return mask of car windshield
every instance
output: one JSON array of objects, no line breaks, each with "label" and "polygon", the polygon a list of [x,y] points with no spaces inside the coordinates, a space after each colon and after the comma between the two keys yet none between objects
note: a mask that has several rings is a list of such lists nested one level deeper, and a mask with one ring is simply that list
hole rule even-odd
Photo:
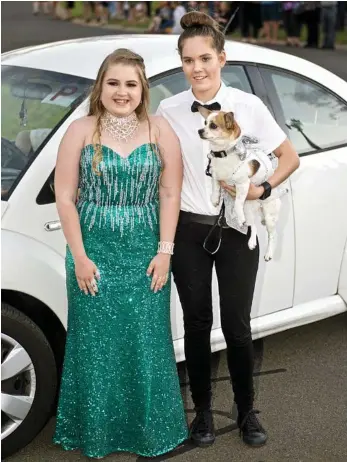
[{"label": "car windshield", "polygon": [[74,109],[86,97],[92,83],[89,79],[39,69],[2,65],[1,100],[1,196],[2,200],[6,200],[14,188],[22,174],[54,133]]}]

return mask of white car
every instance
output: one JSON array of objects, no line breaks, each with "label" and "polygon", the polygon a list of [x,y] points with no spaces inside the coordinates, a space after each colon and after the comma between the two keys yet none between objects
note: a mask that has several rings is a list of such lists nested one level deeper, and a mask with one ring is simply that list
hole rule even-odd
[{"label": "white car", "polygon": [[[111,36],[60,42],[17,50],[2,55],[2,178],[2,438],[3,456],[7,456],[30,442],[41,429],[55,410],[59,378],[62,366],[67,319],[64,258],[66,246],[55,204],[53,177],[59,143],[69,124],[86,113],[88,105],[88,92],[102,60],[116,48],[123,47],[133,49],[144,57],[151,84],[151,112],[155,112],[161,100],[188,88],[177,51],[177,36]],[[278,242],[274,260],[268,264],[261,259],[252,312],[253,337],[257,338],[334,315],[347,310],[347,83],[328,71],[297,57],[250,45],[226,42],[227,61],[222,76],[226,84],[257,95],[263,100],[292,141],[301,157],[301,166],[290,178],[290,192],[283,200],[278,233]],[[172,328],[177,361],[184,361],[182,313],[176,289],[173,284],[171,310]],[[214,351],[226,348],[220,325],[218,289],[214,275],[213,292],[214,320],[211,342]],[[260,235],[262,256],[264,248],[264,229]]]}]

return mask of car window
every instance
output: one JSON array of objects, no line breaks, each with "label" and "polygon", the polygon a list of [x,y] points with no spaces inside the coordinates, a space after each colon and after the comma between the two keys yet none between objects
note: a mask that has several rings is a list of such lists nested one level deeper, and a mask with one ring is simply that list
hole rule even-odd
[{"label": "car window", "polygon": [[37,155],[48,140],[71,112],[86,96],[92,83],[91,80],[78,77],[44,70],[2,65],[1,98],[1,171],[1,194],[2,200],[6,200],[9,196],[17,179]]},{"label": "car window", "polygon": [[[164,75],[158,78],[153,79],[150,86],[150,113],[154,114],[162,100],[169,97],[186,90],[190,87],[182,71],[173,71],[173,73]],[[222,71],[222,80],[227,85],[251,93],[252,91],[248,78],[243,66],[237,65],[233,65],[227,64]]]},{"label": "car window", "polygon": [[226,65],[222,71],[222,79],[224,83],[228,86],[250,93],[252,93],[252,89],[247,75],[243,66],[237,65]]},{"label": "car window", "polygon": [[299,154],[318,151],[347,143],[347,104],[334,95],[330,91],[303,78],[288,73],[277,71],[267,70],[267,78],[270,78],[278,97],[290,138]]}]

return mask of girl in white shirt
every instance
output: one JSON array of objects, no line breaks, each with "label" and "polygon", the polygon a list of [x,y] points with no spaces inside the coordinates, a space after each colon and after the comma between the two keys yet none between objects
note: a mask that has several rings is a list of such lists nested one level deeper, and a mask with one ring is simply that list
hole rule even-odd
[{"label": "girl in white shirt", "polygon": [[[250,185],[247,200],[264,199],[299,166],[299,158],[293,147],[264,104],[257,96],[225,86],[221,80],[221,70],[227,61],[224,46],[224,36],[213,19],[202,12],[189,12],[181,18],[183,31],[178,40],[178,47],[185,75],[192,88],[161,102],[158,113],[167,119],[179,137],[183,155],[184,171],[180,218],[176,234],[172,269],[184,314],[185,338],[185,354],[192,396],[195,406],[196,416],[191,425],[191,438],[200,446],[209,446],[215,439],[211,407],[211,357],[210,336],[213,319],[211,290],[213,265],[215,265],[219,285],[221,325],[226,342],[228,363],[238,414],[237,422],[244,442],[252,446],[260,446],[266,443],[267,435],[256,416],[258,412],[253,407],[254,396],[253,379],[253,352],[250,321],[251,309],[259,259],[259,245],[252,251],[248,247],[249,232],[244,233],[236,228],[215,226],[220,210],[211,204],[211,178],[205,174],[207,163],[208,145],[199,138],[198,131],[204,124],[203,118],[193,105],[194,101],[210,108],[233,112],[242,132],[258,137],[260,147],[268,154],[273,153],[278,157],[278,167],[272,177],[261,186]],[[209,250],[220,237],[221,243],[218,251],[214,253]],[[231,194],[235,194],[235,189],[224,184],[224,188]],[[209,234],[209,246],[204,245]]]}]

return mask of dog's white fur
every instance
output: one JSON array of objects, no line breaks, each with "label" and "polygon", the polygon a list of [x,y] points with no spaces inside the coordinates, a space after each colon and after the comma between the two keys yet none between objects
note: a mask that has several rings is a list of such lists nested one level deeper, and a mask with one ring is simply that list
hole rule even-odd
[{"label": "dog's white fur", "polygon": [[[214,130],[209,129],[209,124],[214,120],[218,114],[217,112],[212,112],[207,115],[205,128],[200,132],[200,136],[204,139],[210,142],[211,151],[220,151],[225,150],[229,154],[223,158],[217,158],[209,155],[211,162],[212,188],[211,200],[214,206],[218,206],[221,198],[221,190],[220,181],[224,181],[230,185],[234,185],[236,190],[234,209],[239,226],[247,225],[251,227],[251,235],[247,246],[252,250],[257,246],[256,214],[261,213],[262,222],[266,227],[268,235],[268,243],[265,255],[265,260],[268,261],[272,259],[275,251],[276,227],[279,216],[281,204],[280,198],[271,196],[267,199],[263,200],[246,200],[249,188],[251,182],[252,170],[249,159],[241,160],[240,156],[234,151],[228,151],[236,142],[231,140],[229,134],[220,129]],[[263,151],[264,161],[268,161],[266,154]]]}]

